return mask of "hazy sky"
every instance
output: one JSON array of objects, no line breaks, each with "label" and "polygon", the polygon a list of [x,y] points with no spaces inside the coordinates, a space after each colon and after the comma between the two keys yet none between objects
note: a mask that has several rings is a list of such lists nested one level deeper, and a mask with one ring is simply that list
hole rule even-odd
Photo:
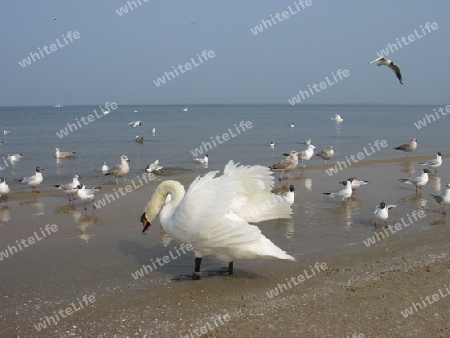
[{"label": "hazy sky", "polygon": [[[450,51],[450,33],[449,24],[450,2],[442,0],[429,1],[401,0],[379,2],[355,0],[327,1],[311,0],[311,5],[302,9],[297,0],[226,0],[169,1],[153,0],[134,0],[138,7],[119,16],[115,10],[127,5],[127,0],[45,0],[2,1],[0,19],[1,70],[0,106],[25,105],[50,105],[58,101],[65,105],[100,104],[114,101],[119,104],[149,104],[272,103],[288,104],[288,100],[309,86],[324,81],[339,69],[348,69],[351,75],[304,100],[304,104],[361,103],[449,103]],[[402,69],[404,85],[400,85],[391,69],[366,64],[377,57],[377,52],[411,34],[415,29],[421,37],[397,50],[389,55]],[[180,64],[184,65],[190,61],[193,68],[157,87],[153,81]],[[49,53],[24,67],[18,63],[46,46]],[[269,19],[271,14],[277,23],[254,36],[251,29]],[[197,57],[203,50],[214,51],[215,57],[199,64]],[[63,37],[70,31],[79,33],[79,38],[65,44]],[[436,21],[438,28],[424,35],[421,27]],[[278,21],[274,16],[287,10],[289,17]],[[194,67],[191,57],[200,65]],[[53,13],[58,19],[52,20]]]}]

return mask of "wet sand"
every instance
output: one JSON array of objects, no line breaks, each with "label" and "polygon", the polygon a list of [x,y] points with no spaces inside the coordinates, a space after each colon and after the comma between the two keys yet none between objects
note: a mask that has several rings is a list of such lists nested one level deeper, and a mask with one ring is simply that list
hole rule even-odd
[{"label": "wet sand", "polygon": [[[290,173],[295,179],[276,183],[276,189],[293,183],[297,188],[293,219],[270,221],[259,224],[264,235],[297,259],[296,263],[277,260],[241,260],[235,262],[234,276],[220,276],[218,270],[225,264],[212,258],[204,258],[202,265],[203,280],[172,280],[175,276],[192,274],[194,262],[193,252],[183,253],[178,243],[169,243],[161,233],[159,223],[155,222],[144,237],[141,233],[140,216],[157,183],[151,182],[94,211],[83,211],[84,203],[77,201],[68,206],[68,197],[59,191],[43,191],[39,194],[23,193],[12,194],[8,206],[0,208],[0,252],[18,240],[33,236],[47,225],[56,224],[59,229],[0,262],[2,281],[1,286],[0,337],[196,337],[202,334],[209,337],[351,337],[354,333],[370,337],[444,337],[449,335],[449,298],[443,298],[405,318],[400,312],[448,285],[450,273],[448,221],[439,211],[439,207],[428,193],[436,194],[440,184],[442,189],[450,180],[446,159],[437,176],[433,174],[421,195],[416,195],[413,187],[400,184],[398,178],[407,177],[413,168],[416,174],[421,166],[413,165],[423,158],[412,157],[359,163],[330,177],[323,170],[329,166],[310,167]],[[423,210],[425,217],[369,247],[363,241],[375,234],[370,210],[382,200],[398,205],[390,213],[390,225],[405,219],[415,210]],[[342,188],[339,182],[351,176],[371,181],[370,185],[361,188],[347,205],[321,194]],[[39,332],[33,327],[40,321],[71,306],[79,309]],[[169,262],[135,279],[133,273],[165,256],[169,257]],[[95,295],[95,301],[83,307],[82,297]],[[302,274],[306,279],[297,285],[286,283]],[[326,263],[327,269],[310,271],[317,263]],[[112,193],[117,186],[104,186],[101,192]],[[278,295],[268,293],[278,287]]]}]

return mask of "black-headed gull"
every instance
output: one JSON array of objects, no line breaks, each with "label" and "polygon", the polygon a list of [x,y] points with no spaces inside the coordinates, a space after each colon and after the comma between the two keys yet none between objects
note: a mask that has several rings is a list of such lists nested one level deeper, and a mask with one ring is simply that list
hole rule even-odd
[{"label": "black-headed gull", "polygon": [[427,166],[429,167],[433,167],[435,171],[435,173],[437,173],[437,169],[436,168],[441,166],[442,162],[442,157],[441,152],[437,152],[436,158],[422,162],[418,163],[421,165]]},{"label": "black-headed gull", "polygon": [[343,203],[352,196],[352,192],[351,181],[347,181],[346,183],[346,187],[343,189],[330,193],[323,193],[324,195],[328,195],[331,197],[337,197],[341,198],[341,202]]},{"label": "black-headed gull", "polygon": [[430,194],[439,205],[440,203],[442,213],[445,214],[446,214],[445,207],[446,204],[450,204],[450,184],[446,184],[446,188],[444,192],[440,195],[438,195]]},{"label": "black-headed gull", "polygon": [[289,202],[290,206],[291,205],[294,203],[295,197],[295,192],[294,194],[295,189],[294,185],[290,185],[289,188],[289,190],[283,194],[282,195],[285,200]]},{"label": "black-headed gull", "polygon": [[134,122],[130,122],[128,125],[132,126],[134,128],[139,126],[143,126],[142,125],[141,121],[133,121]]},{"label": "black-headed gull", "polygon": [[23,155],[21,154],[8,154],[7,159],[12,163],[17,162],[21,160]]},{"label": "black-headed gull", "polygon": [[274,148],[275,145],[274,142],[270,142],[270,147],[273,148]]},{"label": "black-headed gull", "polygon": [[321,157],[324,161],[325,165],[326,163],[326,161],[329,160],[335,156],[333,146],[330,145],[329,147],[322,150],[318,153],[315,155]]},{"label": "black-headed gull", "polygon": [[161,160],[157,160],[152,163],[148,165],[147,164],[146,170],[148,173],[157,172],[155,171],[159,171],[164,168],[163,167],[159,165],[159,161]]},{"label": "black-headed gull", "polygon": [[73,155],[77,152],[61,152],[59,148],[55,148],[55,154],[56,158],[69,158],[73,157]]},{"label": "black-headed gull", "polygon": [[118,178],[126,176],[129,172],[130,168],[128,162],[130,162],[130,160],[124,155],[120,156],[121,163],[116,165],[107,173],[104,175],[111,175],[115,177],[116,179],[116,183],[118,186]]},{"label": "black-headed gull", "polygon": [[44,169],[39,167],[36,167],[35,170],[35,174],[31,176],[23,178],[24,179],[19,180],[20,183],[26,183],[30,186],[32,186],[32,192],[35,193],[39,193],[39,191],[35,187],[41,184],[43,180],[43,176],[41,172],[45,170]]},{"label": "black-headed gull", "polygon": [[4,178],[0,177],[0,196],[5,200],[6,204],[8,200],[8,196],[10,192],[10,189]]},{"label": "black-headed gull", "polygon": [[410,154],[408,153],[414,151],[417,147],[418,143],[416,138],[412,138],[410,142],[405,144],[403,144],[395,148],[394,149],[403,151],[407,153],[408,156]]},{"label": "black-headed gull", "polygon": [[94,198],[95,200],[95,194],[99,192],[102,188],[100,186],[92,188],[86,189],[85,185],[79,185],[78,187],[77,194],[79,198],[85,202],[85,206],[84,210],[87,210],[87,200],[92,200],[93,209],[95,209]]},{"label": "black-headed gull", "polygon": [[[156,189],[151,199],[146,206],[140,220],[143,226],[142,234],[145,234],[152,221],[159,215],[160,224],[165,232],[177,242],[190,244],[195,254],[195,266],[192,279],[197,280],[201,278],[200,268],[203,256],[211,255],[222,261],[230,262],[227,270],[228,274],[233,274],[233,261],[237,259],[282,259],[295,261],[294,257],[289,255],[265,237],[257,226],[249,223],[257,223],[265,220],[283,218],[291,218],[292,210],[288,202],[281,197],[271,193],[274,183],[274,179],[268,168],[260,166],[240,166],[229,160],[221,176],[215,177],[218,171],[212,171],[201,177],[197,177],[186,192],[182,184],[172,180],[162,182]],[[170,194],[172,198],[166,203],[166,197]]]},{"label": "black-headed gull", "polygon": [[423,173],[419,176],[416,177],[399,179],[400,182],[407,184],[414,185],[416,189],[416,193],[417,193],[419,188],[421,192],[422,191],[422,187],[428,182],[429,178],[428,173],[429,175],[430,171],[427,168],[423,169]]},{"label": "black-headed gull", "polygon": [[369,62],[369,64],[376,64],[377,66],[381,66],[383,65],[389,67],[395,74],[401,85],[402,84],[403,84],[401,72],[399,66],[393,62],[393,61],[383,57],[381,57]]},{"label": "black-headed gull", "polygon": [[192,158],[197,162],[203,164],[208,164],[209,162],[209,156],[208,154],[204,154],[206,155],[202,158],[198,158],[196,157]]},{"label": "black-headed gull", "polygon": [[342,181],[341,183],[344,185],[346,185],[346,182],[349,181],[351,182],[352,189],[354,192],[360,187],[364,185],[366,185],[370,183],[369,181],[363,180],[358,180],[354,177],[349,177],[347,181]]},{"label": "black-headed gull", "polygon": [[375,219],[375,227],[377,224],[377,220],[383,221],[385,223],[385,227],[387,224],[388,214],[388,210],[389,210],[396,207],[396,205],[386,205],[385,202],[381,202],[379,206],[374,207],[374,208],[372,211],[374,215]]},{"label": "black-headed gull", "polygon": [[282,180],[282,176],[284,172],[288,172],[288,178],[291,179],[289,172],[290,171],[296,168],[298,164],[298,152],[293,150],[288,154],[282,154],[287,157],[282,160],[279,162],[270,166],[269,168],[274,171],[278,171],[280,172],[280,176],[279,180]]},{"label": "black-headed gull", "polygon": [[72,182],[66,184],[60,185],[55,185],[53,186],[63,191],[67,194],[69,195],[69,202],[75,200],[74,193],[76,193],[78,191],[78,187],[80,184],[78,175],[74,175],[72,181]]}]

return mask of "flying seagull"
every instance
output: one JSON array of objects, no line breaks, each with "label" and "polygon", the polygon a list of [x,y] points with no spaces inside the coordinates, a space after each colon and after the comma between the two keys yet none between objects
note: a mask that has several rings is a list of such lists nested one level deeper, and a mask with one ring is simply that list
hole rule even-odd
[{"label": "flying seagull", "polygon": [[396,76],[400,83],[401,84],[403,85],[402,77],[401,72],[399,66],[392,61],[383,57],[381,57],[379,58],[369,62],[369,64],[377,64],[375,65],[380,66],[382,65],[387,66],[392,70],[393,70]]}]

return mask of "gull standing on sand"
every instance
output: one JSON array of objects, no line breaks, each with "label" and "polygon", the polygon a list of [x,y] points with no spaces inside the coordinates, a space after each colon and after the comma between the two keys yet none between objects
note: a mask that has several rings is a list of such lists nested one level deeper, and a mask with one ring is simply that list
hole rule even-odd
[{"label": "gull standing on sand", "polygon": [[110,171],[110,172],[105,174],[105,176],[110,175],[114,176],[116,179],[116,183],[118,186],[118,178],[126,176],[129,172],[130,168],[128,162],[130,162],[130,160],[124,155],[120,156],[121,163],[114,166]]},{"label": "gull standing on sand", "polygon": [[192,158],[197,162],[203,164],[208,164],[209,162],[209,156],[208,154],[204,154],[206,155],[202,158],[198,158],[196,157]]},{"label": "gull standing on sand", "polygon": [[360,186],[366,185],[370,183],[369,181],[363,180],[358,180],[354,177],[350,177],[352,178],[348,178],[348,180],[346,181],[342,181],[341,184],[346,185],[347,181],[351,181],[351,186],[354,193]]},{"label": "gull standing on sand", "polygon": [[418,143],[416,138],[412,138],[410,142],[399,146],[393,149],[398,150],[400,150],[406,152],[409,157],[409,152],[410,152],[414,151],[417,147]]},{"label": "gull standing on sand", "polygon": [[8,154],[7,159],[12,163],[13,163],[20,161],[22,158],[22,154]]},{"label": "gull standing on sand", "polygon": [[288,172],[288,178],[291,179],[289,172],[290,171],[296,168],[298,164],[298,152],[293,150],[288,154],[283,154],[283,155],[288,157],[269,167],[271,170],[276,171],[281,171],[279,180],[281,181],[282,180],[282,176],[285,171]]},{"label": "gull standing on sand", "polygon": [[382,57],[379,58],[369,62],[369,64],[375,64],[378,66],[383,66],[381,65],[387,66],[393,71],[394,71],[395,74],[401,85],[402,84],[403,85],[402,77],[400,69],[398,65],[397,65],[392,61],[386,58]]},{"label": "gull standing on sand", "polygon": [[104,162],[101,169],[102,173],[106,174],[109,173],[109,167],[106,163],[105,160]]},{"label": "gull standing on sand", "polygon": [[437,173],[437,169],[436,168],[441,166],[442,162],[442,156],[440,152],[438,152],[436,157],[437,158],[422,162],[421,162],[418,164],[430,167],[433,167],[435,171],[435,173]]},{"label": "gull standing on sand", "polygon": [[326,163],[326,161],[331,159],[334,155],[334,151],[333,146],[330,145],[328,148],[322,150],[317,154],[315,155],[321,157],[324,161],[325,165]]},{"label": "gull standing on sand", "polygon": [[56,158],[69,158],[73,157],[73,155],[77,152],[61,152],[59,148],[55,148],[55,154]]},{"label": "gull standing on sand", "polygon": [[101,190],[100,186],[88,189],[86,189],[85,185],[79,185],[78,187],[77,194],[79,198],[85,202],[85,206],[84,210],[87,210],[87,200],[92,200],[92,204],[94,210],[95,209],[94,200],[96,192],[97,193]]},{"label": "gull standing on sand", "polygon": [[134,121],[132,122],[131,122],[127,125],[133,126],[131,127],[135,128],[139,126],[143,126],[142,125],[141,121]]},{"label": "gull standing on sand", "polygon": [[150,164],[148,166],[147,164],[146,170],[148,173],[157,172],[155,171],[159,171],[164,168],[158,164],[160,160],[159,159]]},{"label": "gull standing on sand", "polygon": [[41,184],[43,180],[43,176],[41,172],[45,170],[44,169],[39,167],[36,167],[35,170],[35,174],[31,176],[23,178],[24,179],[19,180],[20,183],[26,183],[30,186],[32,186],[32,192],[35,193],[39,193],[39,191],[35,187]]},{"label": "gull standing on sand", "polygon": [[374,215],[375,219],[375,226],[377,226],[377,220],[380,220],[384,222],[386,227],[387,223],[388,215],[388,210],[389,210],[396,207],[396,205],[386,205],[385,202],[381,202],[379,206],[374,207],[374,208],[372,211]]},{"label": "gull standing on sand", "polygon": [[446,184],[446,188],[443,194],[439,195],[430,194],[439,205],[440,203],[441,208],[441,212],[444,214],[446,214],[445,207],[446,204],[450,204],[450,184]]},{"label": "gull standing on sand", "polygon": [[75,196],[74,198],[74,193],[77,193],[78,189],[78,187],[80,184],[78,175],[74,175],[71,183],[64,184],[62,185],[55,185],[53,186],[61,190],[62,190],[67,194],[69,194],[69,202],[76,200]]},{"label": "gull standing on sand", "polygon": [[0,195],[3,199],[3,196],[6,204],[8,200],[8,196],[10,192],[10,189],[4,178],[0,177]]},{"label": "gull standing on sand", "polygon": [[399,179],[400,182],[407,184],[414,185],[416,189],[416,195],[417,193],[419,188],[421,192],[422,191],[422,187],[428,182],[429,178],[428,174],[431,172],[427,169],[423,169],[423,173],[419,176],[406,179]]},{"label": "gull standing on sand", "polygon": [[302,165],[302,168],[305,168],[306,166],[304,163],[304,161],[309,161],[312,157],[314,154],[314,149],[317,147],[313,146],[315,145],[309,144],[306,150],[304,150],[300,152],[298,152],[298,156],[301,161]]},{"label": "gull standing on sand", "polygon": [[[159,215],[160,224],[165,232],[176,241],[180,243],[191,243],[195,256],[195,265],[194,272],[191,278],[195,280],[201,279],[201,264],[203,256],[211,255],[218,259],[229,263],[226,270],[227,274],[233,274],[233,261],[237,259],[269,259],[274,258],[295,261],[294,257],[289,255],[264,236],[256,225],[249,224],[272,219],[291,218],[292,210],[288,202],[271,193],[274,185],[274,179],[268,168],[260,166],[241,166],[230,160],[225,167],[222,176],[215,177],[218,171],[213,171],[198,177],[193,181],[186,192],[182,184],[172,180],[162,182],[156,189],[151,199],[146,206],[140,220],[143,226],[142,234],[145,234],[152,221]],[[277,201],[266,209],[260,207],[272,200]],[[166,202],[168,194],[172,197],[170,201]],[[257,212],[249,212],[257,208]]]},{"label": "gull standing on sand", "polygon": [[324,195],[328,195],[331,197],[340,197],[341,199],[341,203],[343,204],[345,199],[346,200],[349,199],[352,195],[352,190],[351,183],[352,182],[347,180],[345,188],[331,193],[323,193]]}]

